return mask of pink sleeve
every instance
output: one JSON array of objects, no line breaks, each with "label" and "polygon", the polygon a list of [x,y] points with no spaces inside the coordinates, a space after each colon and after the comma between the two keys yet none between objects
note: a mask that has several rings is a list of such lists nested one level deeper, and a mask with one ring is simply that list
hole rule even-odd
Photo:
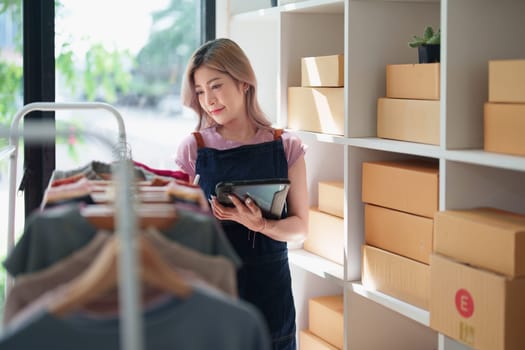
[{"label": "pink sleeve", "polygon": [[197,153],[197,146],[195,138],[191,133],[189,136],[185,137],[179,145],[176,156],[175,161],[176,165],[184,172],[193,178],[195,175],[195,168]]},{"label": "pink sleeve", "polygon": [[295,162],[299,157],[305,155],[307,147],[298,136],[292,133],[288,132],[284,132],[282,135],[284,149],[286,154],[286,156],[288,163],[288,168],[292,167]]}]

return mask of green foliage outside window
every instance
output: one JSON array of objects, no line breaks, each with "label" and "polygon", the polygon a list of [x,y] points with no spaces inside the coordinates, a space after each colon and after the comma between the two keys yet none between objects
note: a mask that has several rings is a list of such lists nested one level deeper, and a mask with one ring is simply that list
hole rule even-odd
[{"label": "green foliage outside window", "polygon": [[17,109],[16,106],[16,100],[17,96],[21,96],[22,86],[22,67],[14,63],[0,61],[0,77],[2,77],[0,85],[0,123],[3,125],[8,125],[11,119],[8,117],[15,113]]}]

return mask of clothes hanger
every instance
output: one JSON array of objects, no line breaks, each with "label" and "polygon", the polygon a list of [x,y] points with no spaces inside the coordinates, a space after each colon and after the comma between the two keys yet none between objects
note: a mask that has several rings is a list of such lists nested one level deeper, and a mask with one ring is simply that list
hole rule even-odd
[{"label": "clothes hanger", "polygon": [[59,186],[53,185],[48,186],[44,193],[40,208],[42,209],[46,207],[57,203],[77,200],[89,203],[95,203],[91,196],[92,190],[92,186],[85,177],[80,177],[77,181],[73,182],[65,183]]},{"label": "clothes hanger", "polygon": [[107,184],[107,180],[90,180],[83,174],[77,174],[66,178],[55,180],[51,179],[44,193],[40,208],[42,209],[55,204],[68,201],[77,201],[91,204],[99,202],[98,198],[103,197],[107,197],[105,193],[111,188]]},{"label": "clothes hanger", "polygon": [[[185,182],[178,180],[172,180],[163,185],[159,185],[159,183],[152,185],[144,184],[137,186],[137,199],[142,203],[163,203],[184,202],[193,204],[205,210],[209,209],[208,201],[206,199],[202,190],[198,185]],[[91,193],[95,203],[102,204],[113,202],[115,198],[115,193],[110,186],[106,191],[100,191]]]},{"label": "clothes hanger", "polygon": [[175,202],[180,201],[192,203],[198,206],[205,211],[209,211],[209,204],[207,199],[206,199],[203,191],[197,183],[191,183],[179,180],[175,180],[166,185],[165,188],[168,195],[172,197]]},{"label": "clothes hanger", "polygon": [[[120,253],[119,237],[115,235],[105,244],[102,250],[87,270],[67,285],[64,295],[48,306],[48,311],[56,316],[61,317],[95,300],[106,293],[118,287],[118,257]],[[177,273],[157,252],[144,236],[140,235],[137,238],[139,277],[139,281],[173,294],[181,298],[185,298],[191,294],[191,288]]]},{"label": "clothes hanger", "polygon": [[[177,214],[176,209],[172,203],[141,203],[137,205],[136,210],[139,228],[145,228],[151,226],[161,230],[171,227],[177,221]],[[94,204],[81,207],[80,212],[83,217],[94,226],[100,229],[114,231],[115,227],[115,208],[113,204]]]},{"label": "clothes hanger", "polygon": [[[173,202],[171,194],[167,189],[170,188],[168,184],[162,186],[157,184],[153,185],[142,183],[136,186],[137,190],[136,195],[140,203],[169,203]],[[92,194],[95,202],[101,204],[109,203],[115,201],[115,192],[114,187],[108,185],[105,189],[100,187],[98,191]]]}]

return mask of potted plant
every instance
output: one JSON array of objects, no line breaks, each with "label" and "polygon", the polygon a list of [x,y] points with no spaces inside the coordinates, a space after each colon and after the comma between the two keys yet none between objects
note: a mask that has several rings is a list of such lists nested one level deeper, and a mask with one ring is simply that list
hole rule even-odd
[{"label": "potted plant", "polygon": [[409,47],[414,48],[418,48],[419,63],[429,63],[440,62],[440,39],[441,35],[440,28],[435,32],[431,26],[427,26],[424,31],[423,37],[421,37],[414,35],[413,40],[408,43]]}]

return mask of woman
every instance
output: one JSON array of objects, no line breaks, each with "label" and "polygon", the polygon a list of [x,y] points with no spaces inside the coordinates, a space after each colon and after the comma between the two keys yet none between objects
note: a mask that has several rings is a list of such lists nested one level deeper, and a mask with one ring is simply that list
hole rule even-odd
[{"label": "woman", "polygon": [[[182,103],[196,112],[199,117],[197,131],[185,138],[179,147],[176,160],[177,165],[192,178],[200,176],[199,184],[210,201],[213,214],[220,220],[226,234],[244,264],[238,272],[239,296],[257,306],[264,316],[270,329],[274,349],[295,349],[295,312],[287,254],[287,242],[303,241],[306,236],[308,223],[308,198],[304,155],[305,149],[299,138],[288,132],[273,129],[259,106],[256,95],[256,78],[248,58],[239,46],[231,40],[222,38],[207,42],[193,53],[186,71],[182,88]],[[249,198],[243,201],[231,195],[234,208],[220,205],[215,196],[215,185],[221,181],[259,179],[265,178],[288,178],[290,182],[286,211],[280,220],[270,220],[263,217],[260,208]]]}]

